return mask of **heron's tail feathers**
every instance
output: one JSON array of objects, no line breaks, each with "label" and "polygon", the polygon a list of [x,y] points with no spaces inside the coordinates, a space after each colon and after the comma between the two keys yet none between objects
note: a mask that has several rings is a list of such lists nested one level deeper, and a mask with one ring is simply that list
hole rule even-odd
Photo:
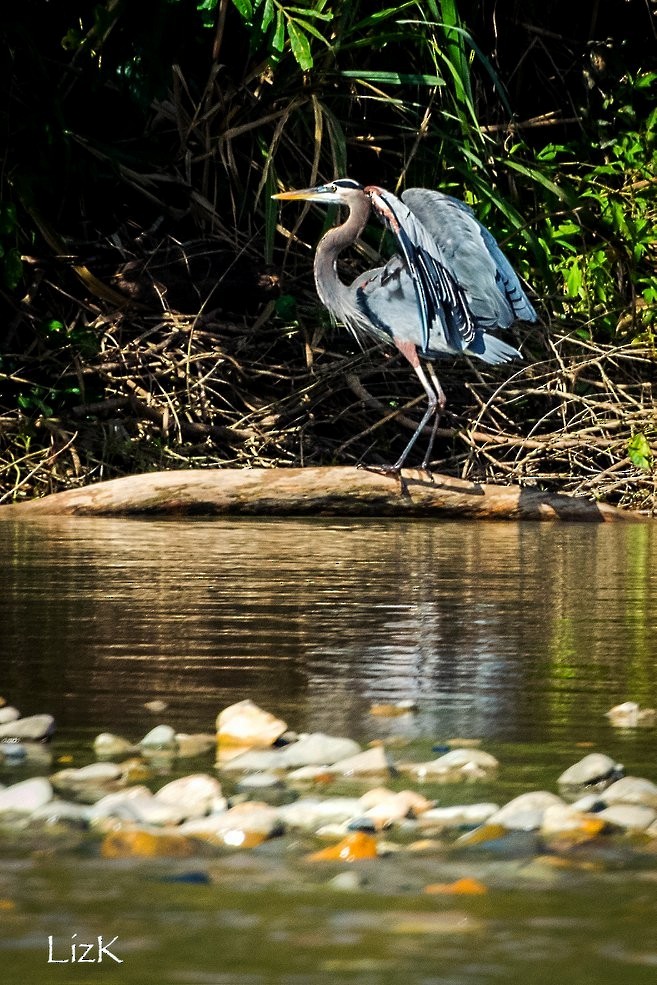
[{"label": "heron's tail feathers", "polygon": [[488,333],[478,333],[476,337],[465,351],[473,354],[483,361],[490,364],[498,364],[522,358],[521,353],[515,348],[493,335]]}]

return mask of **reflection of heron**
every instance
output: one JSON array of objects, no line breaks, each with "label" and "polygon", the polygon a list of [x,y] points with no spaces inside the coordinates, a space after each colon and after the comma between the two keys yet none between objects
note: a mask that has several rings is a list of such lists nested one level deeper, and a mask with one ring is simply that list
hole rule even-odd
[{"label": "reflection of heron", "polygon": [[[519,351],[488,333],[497,328],[507,328],[517,319],[534,322],[537,316],[516,275],[490,232],[480,224],[466,204],[438,192],[419,188],[406,190],[400,199],[378,186],[363,186],[350,179],[341,179],[309,189],[281,193],[272,197],[287,200],[305,200],[347,206],[350,214],[344,223],[329,230],[317,247],[313,266],[318,294],[333,317],[346,325],[357,336],[363,334],[394,345],[411,363],[427,394],[428,406],[420,423],[392,470],[398,472],[426,423],[434,416],[433,432],[422,466],[427,466],[440,414],[447,401],[431,362],[440,356],[469,353],[492,365],[520,357]],[[359,275],[350,286],[338,278],[336,262],[340,253],[361,235],[372,210],[395,236],[400,251],[386,265]],[[428,360],[426,374],[420,358]]]}]

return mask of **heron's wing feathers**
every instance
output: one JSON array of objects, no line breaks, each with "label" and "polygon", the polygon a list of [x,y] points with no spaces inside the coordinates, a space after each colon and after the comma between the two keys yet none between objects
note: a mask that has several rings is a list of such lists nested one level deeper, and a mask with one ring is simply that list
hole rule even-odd
[{"label": "heron's wing feathers", "polygon": [[485,330],[498,327],[508,327],[514,320],[537,321],[537,315],[525,293],[514,270],[492,235],[476,218],[470,208],[464,203],[440,192],[413,187],[403,193],[402,200],[419,220],[432,238],[440,245],[445,263],[455,280],[464,290],[478,326]]},{"label": "heron's wing feathers", "polygon": [[446,342],[457,351],[467,346],[474,337],[476,328],[464,292],[445,264],[438,244],[408,206],[390,192],[373,187],[370,195],[374,211],[396,238],[407,271],[412,283],[422,328],[421,349],[426,353],[431,346],[432,336],[436,331],[445,337]]}]

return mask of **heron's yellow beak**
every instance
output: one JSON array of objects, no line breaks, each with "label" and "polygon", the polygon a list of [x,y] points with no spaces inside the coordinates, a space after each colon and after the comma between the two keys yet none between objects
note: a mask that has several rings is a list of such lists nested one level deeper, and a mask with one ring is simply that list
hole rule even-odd
[{"label": "heron's yellow beak", "polygon": [[317,188],[308,188],[300,190],[294,190],[278,193],[271,196],[273,199],[280,200],[325,200],[326,194]]}]

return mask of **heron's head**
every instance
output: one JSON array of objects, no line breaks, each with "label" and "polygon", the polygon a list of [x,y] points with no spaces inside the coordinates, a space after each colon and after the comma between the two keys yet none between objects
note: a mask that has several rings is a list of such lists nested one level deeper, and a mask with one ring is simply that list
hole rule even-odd
[{"label": "heron's head", "polygon": [[364,197],[364,190],[362,185],[350,178],[340,178],[328,183],[301,190],[294,190],[275,194],[271,197],[278,200],[303,200],[316,202],[327,205],[344,205],[348,206]]}]

